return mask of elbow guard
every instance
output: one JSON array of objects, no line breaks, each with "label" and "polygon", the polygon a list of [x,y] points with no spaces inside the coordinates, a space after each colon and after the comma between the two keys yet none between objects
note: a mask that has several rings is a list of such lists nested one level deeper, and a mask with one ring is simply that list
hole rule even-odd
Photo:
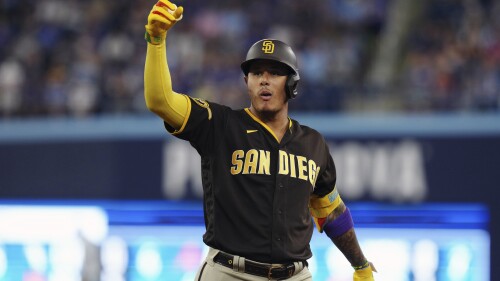
[{"label": "elbow guard", "polygon": [[334,188],[331,193],[327,194],[328,195],[322,197],[318,197],[314,195],[311,198],[309,202],[309,209],[312,216],[317,229],[320,233],[323,232],[323,228],[325,223],[328,216],[333,210],[339,206],[342,201],[338,192],[336,188]]}]

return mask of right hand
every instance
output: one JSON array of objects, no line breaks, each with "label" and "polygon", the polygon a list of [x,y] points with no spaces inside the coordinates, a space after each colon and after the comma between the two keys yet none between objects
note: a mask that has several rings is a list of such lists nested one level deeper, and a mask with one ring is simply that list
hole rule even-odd
[{"label": "right hand", "polygon": [[182,6],[177,7],[176,5],[167,0],[159,0],[153,7],[148,17],[148,22],[145,26],[146,32],[146,40],[153,44],[159,44],[165,39],[167,30],[168,30],[176,23],[182,19],[183,10]]}]

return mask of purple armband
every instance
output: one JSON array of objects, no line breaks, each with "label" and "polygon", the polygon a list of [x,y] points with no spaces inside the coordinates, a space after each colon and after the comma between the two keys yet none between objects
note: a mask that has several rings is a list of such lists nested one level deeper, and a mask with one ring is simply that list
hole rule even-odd
[{"label": "purple armband", "polygon": [[332,221],[326,224],[323,229],[324,231],[330,239],[336,238],[336,237],[340,236],[352,228],[353,228],[353,222],[351,214],[349,208],[346,207],[346,209],[339,217]]}]

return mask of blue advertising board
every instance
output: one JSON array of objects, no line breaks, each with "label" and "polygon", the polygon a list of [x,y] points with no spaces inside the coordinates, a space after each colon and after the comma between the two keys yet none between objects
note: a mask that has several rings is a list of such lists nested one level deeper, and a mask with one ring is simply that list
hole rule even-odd
[{"label": "blue advertising board", "polygon": [[[23,281],[41,280],[162,281],[192,281],[208,250],[201,240],[204,232],[203,213],[200,203],[155,201],[57,200],[0,200],[0,281],[16,280]],[[377,267],[376,280],[395,281],[426,280],[455,281],[489,281],[490,238],[486,229],[489,218],[487,208],[478,204],[420,204],[412,206],[394,206],[374,203],[368,204],[356,203],[349,205],[356,223],[356,232],[365,253]],[[311,243],[313,255],[308,261],[309,267],[315,281],[342,280],[352,280],[352,270],[347,260],[327,237],[315,231]]]}]

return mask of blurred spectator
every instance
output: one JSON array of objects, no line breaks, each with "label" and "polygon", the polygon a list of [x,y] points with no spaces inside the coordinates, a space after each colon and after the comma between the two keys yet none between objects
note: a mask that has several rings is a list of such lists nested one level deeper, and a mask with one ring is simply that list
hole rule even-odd
[{"label": "blurred spectator", "polygon": [[[236,107],[248,107],[240,65],[250,44],[261,38],[270,37],[286,41],[297,49],[301,78],[297,101],[290,104],[292,110],[342,112],[357,109],[349,104],[369,103],[373,97],[370,91],[365,89],[365,76],[374,58],[377,39],[384,26],[392,0],[312,0],[308,1],[266,0],[244,1],[180,0],[175,3],[185,6],[185,15],[182,21],[171,33],[167,41],[171,69],[175,90]],[[143,78],[144,56],[146,45],[143,39],[144,26],[152,1],[117,0],[113,1],[87,0],[22,0],[0,2],[0,116],[33,116],[64,115],[81,117],[95,114],[122,113],[140,114],[146,112],[143,97]],[[425,1],[421,19],[411,29],[398,75],[396,88],[399,105],[390,110],[424,111],[498,111],[500,106],[500,21],[496,15],[500,10],[500,4],[493,0]],[[382,103],[391,103],[395,95],[380,95]]]},{"label": "blurred spectator", "polygon": [[9,59],[4,61],[0,65],[0,111],[2,115],[7,117],[12,115],[18,112],[21,104],[22,94],[22,86],[25,81],[25,76],[24,69],[18,61],[13,59]]}]

